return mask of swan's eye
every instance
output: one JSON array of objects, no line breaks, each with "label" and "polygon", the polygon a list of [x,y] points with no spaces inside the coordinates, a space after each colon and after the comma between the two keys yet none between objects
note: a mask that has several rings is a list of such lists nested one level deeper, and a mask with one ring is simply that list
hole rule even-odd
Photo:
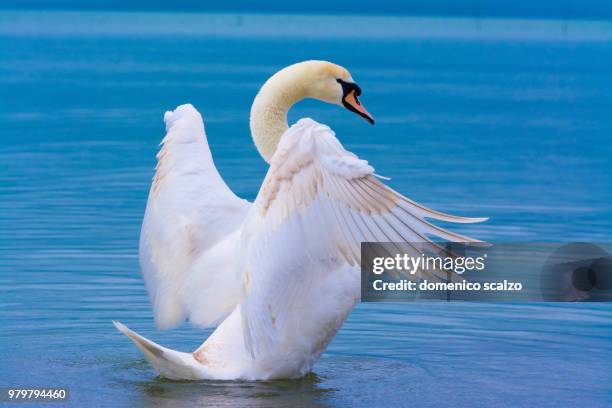
[{"label": "swan's eye", "polygon": [[356,96],[362,95],[361,94],[361,89],[356,83],[352,82],[348,82],[343,80],[337,77],[336,81],[342,86],[343,92],[343,98],[345,97],[353,91],[354,91]]}]

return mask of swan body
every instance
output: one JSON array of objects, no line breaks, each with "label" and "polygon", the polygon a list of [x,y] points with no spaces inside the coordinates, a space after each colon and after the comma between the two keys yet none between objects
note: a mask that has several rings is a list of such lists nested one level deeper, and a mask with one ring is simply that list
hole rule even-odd
[{"label": "swan body", "polygon": [[198,326],[218,326],[206,341],[191,354],[165,348],[137,334],[117,321],[115,326],[133,341],[162,376],[172,379],[260,380],[299,377],[309,372],[347,317],[360,295],[360,243],[367,241],[396,242],[429,242],[428,236],[462,242],[478,242],[430,224],[426,218],[455,222],[477,222],[485,219],[456,217],[431,210],[402,196],[379,181],[368,163],[345,150],[330,128],[311,119],[302,119],[289,128],[286,114],[293,104],[304,98],[313,98],[344,107],[373,123],[373,119],[357,99],[361,91],[346,69],[325,61],[305,61],[280,70],[264,84],[254,101],[250,116],[251,133],[256,147],[270,167],[255,201],[250,203],[236,196],[224,182],[216,169],[207,141],[202,118],[192,105],[183,105],[165,115],[167,134],[163,140],[142,226],[139,252],[141,268],[150,297],[157,326],[165,329],[177,326],[186,319]]}]

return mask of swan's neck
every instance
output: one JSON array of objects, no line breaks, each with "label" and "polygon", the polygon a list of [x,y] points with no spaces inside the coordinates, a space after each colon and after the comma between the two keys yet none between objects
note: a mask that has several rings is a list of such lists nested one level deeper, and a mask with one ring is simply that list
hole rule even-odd
[{"label": "swan's neck", "polygon": [[250,116],[250,129],[255,144],[262,157],[269,163],[283,134],[288,128],[287,115],[291,106],[307,96],[306,83],[303,79],[304,74],[297,66],[291,66],[280,71],[273,76],[262,86],[253,103]]}]

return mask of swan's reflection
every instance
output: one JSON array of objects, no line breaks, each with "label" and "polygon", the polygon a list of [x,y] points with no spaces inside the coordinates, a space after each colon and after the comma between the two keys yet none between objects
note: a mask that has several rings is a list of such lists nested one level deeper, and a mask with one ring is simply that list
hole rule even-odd
[{"label": "swan's reflection", "polygon": [[197,382],[185,381],[171,381],[160,378],[150,381],[135,384],[140,388],[142,397],[141,406],[146,407],[192,407],[196,406],[209,407],[286,407],[290,406],[319,407],[326,406],[325,401],[334,390],[320,387],[321,379],[315,374],[310,374],[300,379],[259,382],[227,381],[201,381]]}]

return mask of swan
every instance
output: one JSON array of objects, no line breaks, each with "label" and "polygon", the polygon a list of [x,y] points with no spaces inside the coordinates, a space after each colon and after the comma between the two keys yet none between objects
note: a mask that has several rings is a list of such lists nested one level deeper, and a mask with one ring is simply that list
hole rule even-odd
[{"label": "swan", "polygon": [[250,114],[250,129],[254,144],[270,168],[253,203],[236,196],[223,181],[214,164],[201,116],[191,104],[183,105],[165,114],[166,134],[162,142],[143,220],[139,249],[140,266],[150,298],[157,327],[163,329],[173,328],[187,319],[194,325],[217,329],[192,353],[175,351],[156,344],[116,321],[115,326],[135,343],[160,376],[177,380],[263,380],[301,377],[308,373],[343,323],[360,297],[360,243],[364,241],[412,242],[425,240],[427,236],[455,242],[481,242],[432,225],[425,218],[457,223],[480,222],[486,218],[466,218],[441,213],[425,207],[399,194],[381,182],[368,162],[345,150],[330,128],[309,118],[301,119],[289,128],[286,115],[291,106],[307,97],[344,107],[374,125],[374,119],[357,98],[362,92],[347,69],[330,62],[312,60],[288,66],[268,79],[255,97]]}]

